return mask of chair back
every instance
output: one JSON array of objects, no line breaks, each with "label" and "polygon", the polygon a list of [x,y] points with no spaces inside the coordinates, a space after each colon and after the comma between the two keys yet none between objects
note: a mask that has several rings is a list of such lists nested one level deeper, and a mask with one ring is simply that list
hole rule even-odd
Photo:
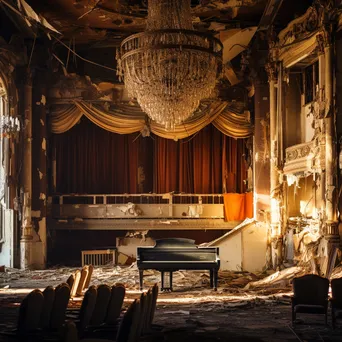
[{"label": "chair back", "polygon": [[153,322],[154,317],[156,308],[158,295],[159,291],[158,285],[156,282],[152,288],[152,297],[151,304],[150,319],[149,325],[151,326]]},{"label": "chair back", "polygon": [[43,293],[44,299],[42,313],[41,312],[40,327],[43,329],[49,329],[50,327],[50,319],[55,297],[55,289],[51,286],[49,286],[44,289]]},{"label": "chair back", "polygon": [[91,263],[89,266],[88,264],[88,275],[85,282],[84,287],[84,289],[87,289],[89,287],[91,279],[93,273],[94,267]]},{"label": "chair back", "polygon": [[125,313],[119,327],[115,341],[118,342],[136,342],[137,338],[137,331],[138,323],[140,316],[140,302],[139,300],[135,300],[129,307]]},{"label": "chair back", "polygon": [[71,293],[70,294],[71,298],[75,297],[77,293],[77,291],[79,284],[81,276],[81,274],[80,270],[76,270],[74,274],[74,281],[71,289]]},{"label": "chair back", "polygon": [[52,330],[56,330],[60,329],[63,325],[65,321],[66,310],[69,302],[70,296],[70,289],[67,283],[62,283],[55,288],[55,293],[54,300],[51,312],[50,323],[50,329]]},{"label": "chair back", "polygon": [[112,286],[111,292],[111,296],[108,307],[106,319],[105,320],[106,324],[111,325],[115,324],[117,319],[119,318],[124,300],[125,294],[125,289],[124,285],[120,284],[119,284]]},{"label": "chair back", "polygon": [[64,326],[63,333],[63,342],[77,342],[79,341],[78,336],[78,331],[76,326],[74,322],[72,321],[67,321]]},{"label": "chair back", "polygon": [[39,289],[35,289],[26,296],[23,300],[20,306],[17,326],[18,332],[23,333],[33,331],[38,329],[39,327],[44,300],[44,297],[42,293]]},{"label": "chair back", "polygon": [[89,287],[84,296],[84,298],[82,302],[79,315],[80,325],[80,330],[83,331],[90,323],[91,318],[96,304],[97,290],[96,285],[95,287],[94,285]]},{"label": "chair back", "polygon": [[107,313],[107,311],[111,296],[111,287],[105,284],[104,284],[97,286],[97,293],[96,302],[92,315],[90,322],[90,325],[99,325],[104,323]]},{"label": "chair back", "polygon": [[88,275],[88,267],[87,265],[82,268],[81,273],[80,280],[77,288],[76,293],[77,296],[81,296],[83,295],[83,291],[85,287],[85,285]]},{"label": "chair back", "polygon": [[331,279],[331,284],[332,298],[334,301],[342,304],[342,278]]},{"label": "chair back", "polygon": [[293,289],[294,295],[297,304],[322,305],[326,304],[328,298],[329,284],[329,280],[314,274],[304,275],[304,276],[293,279]]},{"label": "chair back", "polygon": [[144,312],[143,319],[143,328],[142,333],[144,334],[148,332],[150,328],[150,318],[152,306],[152,291],[153,290],[149,289],[146,294],[146,312]]},{"label": "chair back", "polygon": [[145,329],[146,321],[146,317],[148,313],[148,297],[147,293],[142,293],[140,297],[140,308],[141,318],[138,323],[137,332],[136,334],[138,339],[141,335],[142,335]]},{"label": "chair back", "polygon": [[73,274],[71,274],[68,278],[66,282],[68,284],[70,288],[71,290],[75,281],[75,275]]}]

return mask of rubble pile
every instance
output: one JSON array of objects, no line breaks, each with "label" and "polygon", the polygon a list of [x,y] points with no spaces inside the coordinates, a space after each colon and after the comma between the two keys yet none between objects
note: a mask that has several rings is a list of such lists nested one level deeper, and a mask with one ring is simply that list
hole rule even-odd
[{"label": "rubble pile", "polygon": [[[236,300],[241,303],[241,301],[254,302],[261,296],[278,296],[277,300],[282,296],[287,298],[291,291],[291,282],[294,277],[298,277],[308,273],[307,268],[297,266],[274,272],[270,271],[256,274],[243,271],[219,271],[218,291],[214,292],[210,287],[210,279],[208,271],[177,271],[173,273],[174,294],[178,296],[183,296],[191,294],[191,297],[202,296],[207,297],[208,301],[214,301],[220,300],[220,296],[226,297],[230,296],[232,306],[234,301],[232,297],[237,296]],[[49,285],[55,286],[66,281],[70,274],[74,272],[76,268],[62,267],[45,270],[35,270],[35,271],[6,268],[4,272],[0,272],[0,291],[7,289],[22,289],[43,288]],[[119,283],[123,283],[128,291],[139,292],[139,274],[136,262],[129,266],[117,266],[110,265],[99,267],[95,267],[91,283],[97,285],[105,283],[110,284]],[[146,270],[144,273],[144,284],[146,288],[151,286],[155,283],[160,283],[160,272],[153,270]],[[342,277],[342,265],[334,270],[332,278]]]}]

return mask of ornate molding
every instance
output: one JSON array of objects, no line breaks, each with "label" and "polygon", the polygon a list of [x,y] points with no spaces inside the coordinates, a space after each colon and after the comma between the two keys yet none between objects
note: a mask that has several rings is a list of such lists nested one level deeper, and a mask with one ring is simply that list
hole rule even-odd
[{"label": "ornate molding", "polygon": [[306,39],[308,35],[318,30],[322,22],[322,13],[316,9],[318,8],[311,6],[313,7],[309,7],[305,14],[298,18],[290,22],[285,29],[280,32],[278,36],[279,42],[279,48],[284,46],[292,43],[300,39]]},{"label": "ornate molding", "polygon": [[296,145],[289,147],[285,151],[286,155],[286,159],[284,169],[284,174],[294,174],[300,172],[313,172],[317,171],[319,172],[325,169],[325,142],[324,135],[320,135],[313,140],[309,142]]},{"label": "ornate molding", "polygon": [[272,60],[268,60],[270,61],[265,64],[265,69],[268,76],[268,80],[271,81],[276,81],[278,76],[278,66],[276,62]]}]

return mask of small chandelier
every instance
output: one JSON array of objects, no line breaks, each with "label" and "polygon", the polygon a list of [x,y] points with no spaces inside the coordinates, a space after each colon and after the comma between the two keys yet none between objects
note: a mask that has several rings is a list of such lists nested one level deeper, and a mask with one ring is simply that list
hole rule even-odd
[{"label": "small chandelier", "polygon": [[129,36],[123,41],[117,53],[117,67],[119,78],[124,80],[125,85],[130,95],[136,98],[142,109],[154,121],[165,126],[166,129],[171,129],[190,117],[199,105],[200,100],[210,97],[215,86],[217,77],[221,69],[222,59],[222,45],[219,40],[206,33],[194,31],[191,16],[190,0],[148,0],[147,31]]},{"label": "small chandelier", "polygon": [[20,130],[20,123],[18,118],[9,116],[0,116],[0,137],[3,138],[11,138],[11,137],[15,138],[19,132]]}]

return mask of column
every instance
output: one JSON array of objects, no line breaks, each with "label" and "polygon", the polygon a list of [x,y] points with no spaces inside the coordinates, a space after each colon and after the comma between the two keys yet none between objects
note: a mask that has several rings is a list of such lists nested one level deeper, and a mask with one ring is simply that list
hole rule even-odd
[{"label": "column", "polygon": [[334,125],[335,109],[333,93],[333,69],[332,62],[333,48],[330,42],[324,47],[325,59],[325,100],[326,106],[324,123],[325,125],[325,159],[326,163],[325,168],[325,208],[326,224],[324,234],[324,236],[327,242],[326,262],[321,267],[321,273],[325,276],[329,276],[335,263],[337,251],[339,244],[339,238],[337,216],[337,209],[336,186],[337,174],[336,176],[337,167],[335,158],[336,156],[336,138]]},{"label": "column", "polygon": [[36,70],[34,79],[33,100],[33,117],[32,121],[33,133],[32,151],[33,156],[32,161],[32,218],[37,236],[37,240],[34,247],[35,251],[33,261],[35,269],[42,269],[46,267],[47,253],[46,215],[47,187],[47,178],[46,174],[47,170],[47,158],[46,153],[47,141],[46,110],[46,90],[44,72]]},{"label": "column", "polygon": [[280,222],[281,218],[279,197],[278,194],[280,185],[279,181],[278,164],[278,133],[277,92],[276,88],[277,78],[277,66],[275,62],[271,62],[269,68],[269,86],[270,108],[270,232],[272,263],[273,268],[276,268],[281,262],[282,257],[281,252],[282,248],[281,239],[281,229]]},{"label": "column", "polygon": [[[255,89],[254,99],[255,119],[254,150],[253,166],[254,174],[254,216],[259,223],[262,224],[265,230],[269,230],[270,186],[270,177],[266,176],[270,174],[270,120],[269,116],[270,108],[270,92],[267,78],[264,82],[260,74],[259,77],[254,83]],[[269,236],[266,253],[266,268],[272,268],[271,244],[270,233]]]},{"label": "column", "polygon": [[24,131],[23,132],[23,145],[22,176],[21,198],[22,202],[22,226],[20,246],[20,267],[24,269],[30,267],[32,260],[32,252],[33,234],[31,212],[32,184],[32,105],[32,76],[30,71],[27,71],[24,87],[23,98],[24,105],[23,112]]}]

